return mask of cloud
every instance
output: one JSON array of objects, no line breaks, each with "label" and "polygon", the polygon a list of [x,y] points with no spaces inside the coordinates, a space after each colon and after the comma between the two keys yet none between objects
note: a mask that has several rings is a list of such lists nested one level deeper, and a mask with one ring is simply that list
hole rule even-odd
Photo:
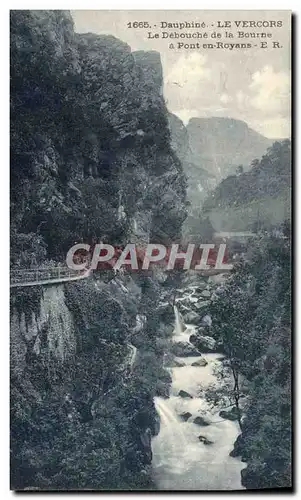
[{"label": "cloud", "polygon": [[232,97],[229,95],[225,93],[221,94],[220,98],[220,102],[224,104],[227,104],[232,101]]},{"label": "cloud", "polygon": [[207,55],[201,54],[197,52],[181,55],[165,75],[164,93],[167,98],[167,104],[170,109],[177,114],[187,120],[186,117],[211,115],[227,110],[227,105],[231,102],[232,98],[227,91],[227,76],[225,64],[220,62],[213,65]]},{"label": "cloud", "polygon": [[245,121],[253,128],[267,137],[275,138],[288,137],[290,125],[290,76],[288,71],[276,71],[272,65],[266,65],[252,73],[245,65],[239,73],[233,71],[222,61],[213,61],[203,54],[193,52],[188,54],[181,54],[171,67],[166,71],[164,93],[167,99],[167,105],[170,110],[177,115],[186,123],[193,117],[231,117]]},{"label": "cloud", "polygon": [[275,72],[272,66],[266,66],[260,71],[255,72],[252,76],[252,81],[249,88],[253,97],[251,97],[250,104],[256,109],[262,112],[276,115],[280,113],[287,113],[289,105],[290,93],[290,76],[288,72],[281,71]]},{"label": "cloud", "polygon": [[166,78],[166,85],[171,85],[176,83],[182,87],[187,86],[194,86],[211,79],[211,69],[206,66],[207,56],[197,53],[192,52],[188,55],[181,55],[169,73]]},{"label": "cloud", "polygon": [[244,92],[242,90],[238,90],[235,96],[235,98],[238,109],[244,110],[245,109],[250,105],[249,100],[250,102],[250,97]]}]

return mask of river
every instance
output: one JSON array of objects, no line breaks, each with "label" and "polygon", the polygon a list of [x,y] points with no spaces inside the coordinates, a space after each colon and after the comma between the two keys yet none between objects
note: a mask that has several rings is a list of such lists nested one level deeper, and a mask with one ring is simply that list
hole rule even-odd
[{"label": "river", "polygon": [[[209,363],[204,367],[195,367],[190,365],[202,357],[191,357],[175,358],[186,365],[174,368],[168,368],[172,376],[172,382],[169,399],[159,397],[155,398],[155,405],[160,418],[160,433],[152,439],[153,463],[153,472],[154,480],[159,490],[242,490],[240,471],[247,465],[238,458],[229,457],[229,453],[233,448],[233,444],[240,432],[238,423],[223,419],[219,415],[220,407],[212,409],[204,397],[199,397],[199,389],[206,389],[210,385],[220,383],[214,371],[220,363],[221,354],[205,354],[204,358]],[[194,329],[193,325],[187,325],[186,330],[176,308],[173,342],[187,342]],[[192,422],[196,416],[202,416],[211,424],[206,426],[198,425]],[[177,396],[180,390],[186,391],[194,398],[184,398]],[[179,415],[184,412],[188,412],[193,415],[185,422]],[[200,435],[210,440],[213,444],[205,444],[198,439]]]}]

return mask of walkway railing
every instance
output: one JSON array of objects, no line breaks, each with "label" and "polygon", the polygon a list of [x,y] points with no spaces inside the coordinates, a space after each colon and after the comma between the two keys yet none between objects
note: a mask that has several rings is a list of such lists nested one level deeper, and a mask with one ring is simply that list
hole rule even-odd
[{"label": "walkway railing", "polygon": [[90,273],[89,271],[75,271],[70,269],[66,267],[54,267],[52,268],[45,268],[15,269],[11,270],[10,277],[10,287],[16,287],[35,286],[39,285],[72,281],[83,279],[88,277]]}]

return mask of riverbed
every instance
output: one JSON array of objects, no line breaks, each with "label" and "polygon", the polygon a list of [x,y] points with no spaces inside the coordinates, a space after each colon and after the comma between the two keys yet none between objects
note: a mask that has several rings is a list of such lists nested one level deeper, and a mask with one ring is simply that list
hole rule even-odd
[{"label": "riverbed", "polygon": [[[220,384],[216,371],[221,363],[222,354],[212,353],[200,357],[192,356],[175,359],[186,365],[174,368],[168,368],[172,377],[172,383],[169,398],[155,397],[155,405],[160,418],[160,433],[152,439],[153,462],[153,474],[154,480],[159,490],[240,490],[244,489],[241,484],[241,470],[247,465],[238,458],[231,458],[229,454],[240,431],[237,422],[223,419],[219,416],[219,411],[224,407],[217,405],[212,408],[201,391],[211,386]],[[193,326],[188,325],[186,329],[176,324],[173,342],[187,342],[194,330]],[[196,416],[202,416],[209,424],[205,426],[192,423]],[[204,357],[208,363],[206,366],[191,366],[193,362]],[[181,398],[178,394],[180,390],[187,391],[193,398]],[[187,421],[183,421],[180,415],[185,412],[193,414]],[[199,440],[199,436],[206,438],[211,444],[205,444]]]}]

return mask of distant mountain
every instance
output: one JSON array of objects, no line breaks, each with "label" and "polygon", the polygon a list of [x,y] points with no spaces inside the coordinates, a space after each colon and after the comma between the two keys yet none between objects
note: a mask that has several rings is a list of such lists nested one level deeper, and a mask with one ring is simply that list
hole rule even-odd
[{"label": "distant mountain", "polygon": [[188,182],[187,197],[193,208],[200,208],[208,192],[216,186],[217,182],[214,174],[212,173],[204,166],[202,161],[196,159],[196,162],[191,161],[192,156],[190,147],[190,143],[188,131],[184,124],[176,115],[169,113],[169,126],[171,134],[171,145],[182,163],[184,172],[186,174]]},{"label": "distant mountain", "polygon": [[267,229],[272,225],[282,224],[286,220],[290,220],[291,204],[291,144],[289,140],[275,142],[272,146],[260,160],[256,159],[251,162],[250,170],[246,172],[239,172],[235,175],[231,175],[224,179],[209,195],[203,205],[203,217],[208,217],[215,230],[220,231],[241,231]]},{"label": "distant mountain", "polygon": [[188,215],[182,226],[182,234],[183,238],[197,243],[201,235],[206,234],[208,237],[208,223],[210,227],[210,222],[201,220],[200,216],[202,205],[208,194],[216,185],[217,181],[215,177],[203,167],[202,162],[198,161],[195,164],[190,161],[191,155],[189,141],[189,137],[187,129],[183,123],[176,115],[169,113],[168,119],[171,138],[171,145],[183,165],[183,170],[187,178],[187,200],[191,206],[188,209]]},{"label": "distant mountain", "polygon": [[[284,146],[265,156],[274,141],[263,136],[250,128],[245,122],[229,118],[192,118],[186,127],[178,117],[169,113],[169,126],[171,134],[171,144],[182,163],[184,171],[187,177],[187,199],[190,204],[187,218],[183,225],[182,230],[184,238],[192,238],[205,237],[203,229],[211,226],[216,230],[244,230],[260,218],[260,211],[265,222],[269,217],[276,223],[286,218],[289,209],[288,192],[283,186],[290,175],[286,172],[281,173],[281,169],[291,168],[286,157],[284,168],[277,156],[283,154]],[[282,184],[283,176],[288,178]],[[277,188],[273,193],[273,186]],[[248,209],[244,210],[247,205]]]},{"label": "distant mountain", "polygon": [[228,176],[236,172],[237,166],[242,165],[246,171],[254,158],[260,158],[272,144],[274,141],[263,136],[253,130],[243,121],[230,118],[225,118],[213,117],[211,118],[191,118],[186,128],[189,139],[189,161],[194,164],[199,165],[219,180]]}]

